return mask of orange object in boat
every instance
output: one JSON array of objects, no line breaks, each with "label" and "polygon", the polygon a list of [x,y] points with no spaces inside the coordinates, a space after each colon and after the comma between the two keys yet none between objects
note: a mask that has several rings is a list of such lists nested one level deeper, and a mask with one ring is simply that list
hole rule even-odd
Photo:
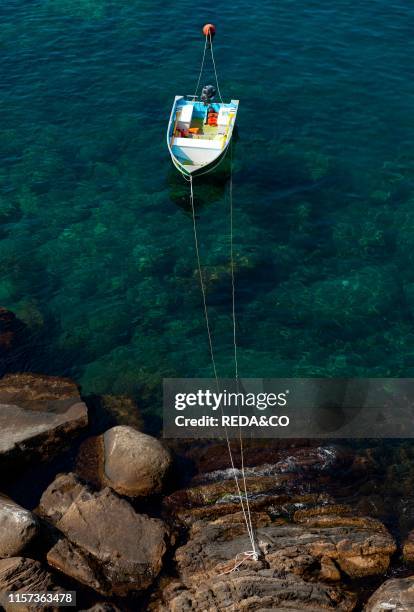
[{"label": "orange object in boat", "polygon": [[198,134],[200,128],[196,127],[192,128],[189,128],[188,132],[192,134]]}]

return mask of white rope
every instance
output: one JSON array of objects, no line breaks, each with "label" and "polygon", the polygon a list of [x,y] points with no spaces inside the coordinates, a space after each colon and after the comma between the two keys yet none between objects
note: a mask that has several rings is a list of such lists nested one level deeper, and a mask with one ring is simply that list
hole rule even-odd
[{"label": "white rope", "polygon": [[211,53],[211,55],[214,71],[216,81],[217,89],[221,103],[223,103],[223,101],[220,90],[218,80],[215,62],[214,58],[213,47],[211,32],[209,32],[209,38]]},{"label": "white rope", "polygon": [[[230,170],[229,193],[230,217],[230,261],[231,275],[232,297],[232,313],[233,335],[234,359],[236,387],[236,393],[239,393],[239,374],[238,367],[237,344],[236,323],[235,300],[235,285],[234,262],[233,233],[233,162],[232,139],[230,142]],[[254,541],[254,531],[252,523],[250,507],[247,490],[247,486],[244,465],[244,452],[242,431],[240,423],[240,406],[238,406],[239,426],[239,437],[241,464],[241,469],[248,519],[250,536],[254,553],[256,553],[256,549]]]},{"label": "white rope", "polygon": [[194,238],[197,261],[203,303],[204,313],[208,337],[209,346],[213,370],[215,379],[218,380],[212,340],[206,301],[206,294],[202,274],[197,234],[195,213],[194,204],[193,181],[192,175],[190,175],[190,197],[192,213],[193,225]]},{"label": "white rope", "polygon": [[[224,427],[228,452],[237,492],[246,526],[248,536],[253,549],[236,554],[234,567],[222,574],[227,574],[237,570],[240,565],[250,558],[257,561],[259,557],[256,546],[247,489],[244,461],[242,433],[241,427],[239,424],[239,434],[241,465],[244,492],[244,496],[240,487],[228,433],[226,424]],[[206,294],[201,265],[194,202],[193,179],[192,175],[187,175],[177,164],[176,166],[185,180],[190,183],[190,197],[193,225],[194,241],[202,298],[205,322],[207,331],[209,348],[213,371],[218,393],[220,392],[220,386],[215,359],[211,330],[208,314]],[[236,326],[235,301],[234,261],[233,242],[233,198],[232,175],[232,140],[230,143],[231,161],[229,190],[230,210],[230,253],[231,267],[232,301],[233,340],[234,350],[235,376],[237,388],[239,384]],[[217,88],[221,103],[223,103],[219,85],[213,50],[211,33],[209,33],[210,48]],[[206,35],[206,37],[201,67],[194,98],[196,96],[200,83],[203,70],[208,39]],[[222,417],[224,413],[222,404],[220,404]],[[237,560],[241,556],[241,560]]]},{"label": "white rope", "polygon": [[[218,576],[223,576],[238,570],[239,566],[240,566],[246,561],[250,558],[254,560],[254,561],[258,561],[258,553],[254,550],[250,551],[247,551],[240,553],[237,554],[235,558],[235,563],[234,567],[226,571],[224,571],[218,574]],[[239,561],[237,561],[238,557],[240,556],[243,555],[243,558]]]},{"label": "white rope", "polygon": [[194,96],[194,100],[196,98],[197,94],[199,88],[202,75],[204,67],[205,58],[207,46],[207,42],[208,42],[207,36],[206,35],[205,40],[204,50],[203,53],[201,67],[197,83]]},{"label": "white rope", "polygon": [[229,190],[230,212],[230,252],[231,274],[232,296],[232,312],[233,334],[234,353],[235,375],[236,380],[238,380],[238,365],[237,350],[236,327],[235,302],[235,289],[234,266],[233,239],[233,199],[232,176],[232,164],[233,160],[232,151],[232,139],[230,145],[230,175]]},{"label": "white rope", "polygon": [[[189,177],[185,177],[190,183],[190,198],[193,223],[194,241],[203,303],[204,314],[209,344],[211,360],[218,393],[220,393],[220,387],[214,355],[211,331],[206,300],[206,295],[201,266],[195,214],[193,184],[193,178],[191,174]],[[247,503],[248,512],[246,512],[245,505],[240,487],[230,442],[226,424],[224,427],[229,457],[232,469],[237,491],[241,506],[248,534],[256,560],[258,556],[256,549],[248,499],[243,465],[243,473],[245,488],[245,499]],[[220,404],[222,416],[224,415],[223,406]]]}]

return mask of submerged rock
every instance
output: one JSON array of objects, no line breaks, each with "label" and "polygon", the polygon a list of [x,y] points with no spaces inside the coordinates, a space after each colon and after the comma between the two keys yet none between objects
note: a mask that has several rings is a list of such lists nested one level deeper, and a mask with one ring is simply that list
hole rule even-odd
[{"label": "submerged rock", "polygon": [[77,386],[69,379],[25,373],[26,374],[9,374],[0,379],[0,429],[2,433],[0,440],[0,466],[8,465],[12,460],[14,468],[20,462],[35,459],[45,460],[60,452],[82,428],[86,427],[88,420],[86,406],[81,400]]},{"label": "submerged rock", "polygon": [[54,524],[64,537],[60,538],[47,554],[48,563],[53,567],[104,595],[126,595],[131,591],[143,590],[150,586],[160,571],[168,534],[163,522],[135,512],[131,505],[125,500],[121,499],[108,488],[95,494],[71,474],[59,476],[43,494],[39,507],[39,512]]},{"label": "submerged rock", "polygon": [[414,576],[392,579],[388,580],[377,589],[371,597],[364,608],[364,612],[405,611],[409,611],[414,610]]},{"label": "submerged rock", "polygon": [[[346,471],[353,470],[353,455],[344,448],[336,446],[272,449],[269,443],[267,447],[249,448],[246,444],[245,455],[245,469],[246,485],[250,499],[250,507],[257,511],[265,511],[271,516],[289,518],[298,510],[314,505],[333,503],[332,495],[321,491],[329,490],[326,485],[331,479],[336,481],[335,473],[339,470]],[[212,519],[239,511],[240,504],[235,483],[233,470],[224,467],[228,461],[225,448],[219,445],[215,447],[203,449],[199,457],[200,472],[192,478],[190,485],[183,489],[176,491],[164,499],[164,508],[182,523],[189,525],[200,519]],[[251,466],[255,453],[258,458],[269,462]],[[235,470],[238,480],[242,478],[241,470]],[[203,472],[212,467],[214,471]]]},{"label": "submerged rock", "polygon": [[17,556],[22,553],[27,546],[37,534],[38,530],[38,524],[34,515],[9,498],[0,494],[0,558]]},{"label": "submerged rock", "polygon": [[398,285],[395,280],[396,270],[390,266],[379,267],[367,266],[344,277],[340,277],[329,280],[318,281],[311,286],[311,300],[309,306],[316,321],[323,326],[334,326],[341,329],[341,333],[349,334],[348,326],[354,334],[358,330],[365,331],[365,327],[372,320],[386,314],[393,305],[398,297]]}]

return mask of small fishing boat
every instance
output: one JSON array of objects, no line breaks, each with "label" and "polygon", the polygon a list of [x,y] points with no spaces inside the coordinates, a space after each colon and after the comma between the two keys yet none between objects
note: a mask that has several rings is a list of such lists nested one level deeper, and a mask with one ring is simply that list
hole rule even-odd
[{"label": "small fishing boat", "polygon": [[239,101],[234,99],[229,103],[206,103],[189,96],[176,96],[174,102],[168,127],[167,142],[172,161],[179,171],[187,175],[196,176],[210,171],[218,165],[224,157],[231,139],[235,123]]},{"label": "small fishing boat", "polygon": [[[239,102],[238,100],[232,100],[228,103],[223,102],[219,87],[213,52],[212,39],[215,33],[215,27],[211,24],[206,24],[203,29],[205,44],[201,68],[195,94],[190,96],[179,95],[175,97],[167,130],[167,144],[173,163],[182,174],[189,177],[201,175],[211,171],[220,163],[225,156],[232,138]],[[202,89],[201,96],[196,96],[200,84],[207,49],[211,50],[211,58],[217,85],[217,89],[211,85],[207,85]],[[213,101],[218,91],[220,102]]]}]

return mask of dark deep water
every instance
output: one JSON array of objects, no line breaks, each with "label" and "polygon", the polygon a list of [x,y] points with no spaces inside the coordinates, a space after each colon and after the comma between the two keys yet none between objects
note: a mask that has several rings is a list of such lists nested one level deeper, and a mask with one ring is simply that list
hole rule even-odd
[{"label": "dark deep water", "polygon": [[[260,1],[253,12],[251,1],[223,4],[179,2],[100,0],[3,0],[0,7],[2,58],[0,88],[1,163],[0,220],[0,302],[24,320],[37,338],[38,349],[26,357],[30,369],[73,376],[87,392],[133,393],[157,388],[161,376],[210,376],[211,372],[197,279],[187,185],[172,167],[165,145],[165,132],[173,96],[194,91],[203,45],[200,28],[208,20],[217,24],[215,51],[224,99],[240,98],[239,137],[234,150],[235,241],[240,376],[414,376],[414,129],[413,106],[414,7],[405,1]],[[201,246],[220,375],[232,375],[232,333],[230,313],[228,174],[225,167],[218,174],[195,185]]]}]

